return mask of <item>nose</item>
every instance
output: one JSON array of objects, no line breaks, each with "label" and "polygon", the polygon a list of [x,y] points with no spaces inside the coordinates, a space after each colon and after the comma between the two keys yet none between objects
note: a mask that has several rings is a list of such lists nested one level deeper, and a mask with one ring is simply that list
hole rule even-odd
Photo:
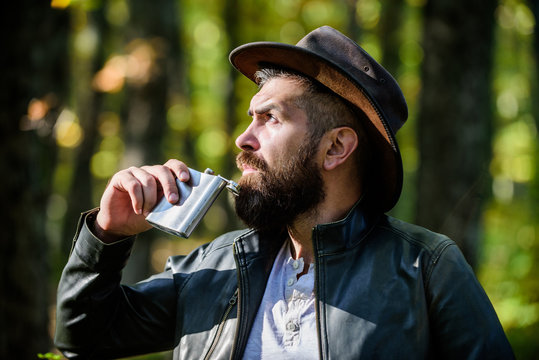
[{"label": "nose", "polygon": [[244,132],[240,134],[237,138],[235,142],[236,146],[241,149],[247,151],[255,151],[259,149],[260,145],[257,138],[254,133],[254,125],[255,124],[251,123]]}]

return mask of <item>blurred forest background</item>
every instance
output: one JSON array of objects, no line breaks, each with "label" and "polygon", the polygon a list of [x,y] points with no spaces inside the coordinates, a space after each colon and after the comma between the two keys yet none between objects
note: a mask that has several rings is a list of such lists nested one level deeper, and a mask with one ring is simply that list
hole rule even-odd
[{"label": "blurred forest background", "polygon": [[[294,43],[316,27],[327,24],[351,36],[396,76],[408,101],[411,117],[397,136],[404,159],[405,183],[402,199],[390,214],[447,234],[458,243],[488,293],[519,359],[532,359],[539,354],[539,288],[538,276],[539,238],[539,159],[538,152],[539,90],[538,54],[539,50],[539,1],[533,0],[273,0],[108,0],[64,0],[40,1],[22,0],[10,3],[10,10],[1,12],[2,41],[0,107],[0,187],[3,193],[2,234],[0,253],[0,359],[33,359],[54,349],[51,339],[54,327],[55,292],[60,273],[70,251],[79,213],[97,206],[108,179],[116,170],[133,165],[162,163],[169,158],[179,158],[198,171],[209,167],[226,177],[236,179],[234,139],[250,121],[245,111],[256,87],[238,74],[227,61],[229,51],[242,43],[262,40]],[[190,240],[172,238],[154,229],[140,237],[123,279],[130,284],[162,269],[167,255],[185,252],[223,232],[241,226],[232,214],[229,197],[222,195]],[[168,354],[152,355],[155,359],[167,358]]]}]

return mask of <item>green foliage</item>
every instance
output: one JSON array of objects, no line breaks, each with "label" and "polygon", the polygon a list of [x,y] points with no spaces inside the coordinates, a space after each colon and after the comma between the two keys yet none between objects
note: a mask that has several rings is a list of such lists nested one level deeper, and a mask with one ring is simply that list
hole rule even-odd
[{"label": "green foliage", "polygon": [[37,358],[42,359],[46,359],[59,360],[64,359],[64,357],[58,354],[50,353],[52,352],[48,352],[44,354],[40,353],[37,354]]},{"label": "green foliage", "polygon": [[536,125],[539,119],[539,114],[534,113],[533,102],[539,96],[537,80],[538,61],[534,58],[532,44],[534,35],[533,28],[536,20],[524,1],[506,0],[500,2],[497,12],[497,35],[493,86],[496,108],[496,122],[494,127],[493,156],[490,171],[493,178],[492,187],[493,197],[484,212],[483,261],[480,272],[480,279],[496,310],[518,359],[533,359],[539,351],[539,346],[536,341],[539,331],[539,281],[537,277],[539,253],[539,234],[537,186],[539,177],[539,142]]}]

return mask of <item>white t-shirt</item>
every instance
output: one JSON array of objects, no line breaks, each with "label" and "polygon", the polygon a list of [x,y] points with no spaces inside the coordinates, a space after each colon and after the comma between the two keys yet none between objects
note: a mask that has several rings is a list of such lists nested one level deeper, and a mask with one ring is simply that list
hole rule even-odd
[{"label": "white t-shirt", "polygon": [[304,266],[303,257],[295,260],[291,257],[290,240],[287,240],[279,252],[273,265],[263,298],[257,313],[245,350],[244,359],[266,359],[270,360],[279,359],[318,359],[319,355],[314,302],[314,264],[310,264],[308,273],[298,279],[297,275],[303,272]]}]

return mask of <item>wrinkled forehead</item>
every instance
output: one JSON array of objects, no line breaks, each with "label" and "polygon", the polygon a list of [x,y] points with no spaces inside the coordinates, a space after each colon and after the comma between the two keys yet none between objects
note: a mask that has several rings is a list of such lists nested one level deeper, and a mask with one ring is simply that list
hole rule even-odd
[{"label": "wrinkled forehead", "polygon": [[299,82],[293,79],[277,77],[269,80],[264,84],[256,94],[252,97],[249,110],[250,113],[264,113],[262,110],[266,109],[278,111],[291,111],[295,108],[299,108],[298,100],[305,94],[305,86]]}]

